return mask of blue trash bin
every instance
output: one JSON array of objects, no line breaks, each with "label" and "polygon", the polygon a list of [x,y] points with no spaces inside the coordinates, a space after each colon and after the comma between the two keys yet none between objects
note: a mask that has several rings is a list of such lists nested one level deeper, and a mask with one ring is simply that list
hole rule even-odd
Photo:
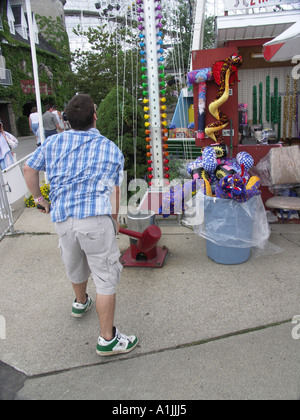
[{"label": "blue trash bin", "polygon": [[245,203],[239,203],[230,199],[213,199],[210,197],[204,200],[204,215],[205,231],[212,240],[206,239],[206,244],[207,256],[218,263],[231,265],[240,264],[247,261],[251,255],[251,243],[253,228],[256,201],[252,198]]}]

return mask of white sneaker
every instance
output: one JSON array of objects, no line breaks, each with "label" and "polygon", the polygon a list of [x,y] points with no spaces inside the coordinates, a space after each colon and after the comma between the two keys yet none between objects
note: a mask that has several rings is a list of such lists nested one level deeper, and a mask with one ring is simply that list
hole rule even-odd
[{"label": "white sneaker", "polygon": [[76,302],[76,298],[74,302],[73,301],[71,316],[77,318],[82,318],[86,312],[90,310],[92,306],[92,299],[87,296],[89,295],[86,295],[87,299],[85,304],[79,303]]},{"label": "white sneaker", "polygon": [[96,353],[101,356],[109,356],[117,354],[126,353],[130,352],[137,346],[138,342],[138,338],[134,335],[128,336],[120,333],[116,327],[114,327],[115,336],[111,341],[107,341],[100,336],[98,339],[98,341]]}]

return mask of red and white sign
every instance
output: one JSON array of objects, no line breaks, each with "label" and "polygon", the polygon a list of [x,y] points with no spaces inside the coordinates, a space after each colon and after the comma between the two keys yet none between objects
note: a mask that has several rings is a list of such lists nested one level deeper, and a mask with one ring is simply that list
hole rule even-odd
[{"label": "red and white sign", "polygon": [[[35,94],[35,87],[34,80],[21,80],[21,88],[24,94]],[[54,93],[52,87],[51,87],[44,82],[40,82],[40,89],[42,94],[49,95],[53,95]]]}]

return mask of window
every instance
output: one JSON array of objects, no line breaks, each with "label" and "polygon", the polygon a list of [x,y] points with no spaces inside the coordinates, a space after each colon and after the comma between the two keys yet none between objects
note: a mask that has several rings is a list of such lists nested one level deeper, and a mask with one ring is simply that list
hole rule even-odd
[{"label": "window", "polygon": [[19,35],[23,38],[27,40],[28,38],[28,26],[27,22],[22,5],[14,5],[11,7],[14,17],[15,21],[14,23],[15,29]]},{"label": "window", "polygon": [[20,67],[23,72],[26,73],[26,69],[27,61],[24,59],[20,61]]}]

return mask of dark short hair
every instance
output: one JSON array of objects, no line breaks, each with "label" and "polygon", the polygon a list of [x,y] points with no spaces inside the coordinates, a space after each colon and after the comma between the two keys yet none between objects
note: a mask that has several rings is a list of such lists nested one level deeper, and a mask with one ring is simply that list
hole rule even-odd
[{"label": "dark short hair", "polygon": [[73,129],[83,131],[93,127],[94,121],[94,114],[95,110],[94,103],[90,95],[84,94],[78,94],[71,99],[66,108],[65,112],[68,120],[70,124]]}]

